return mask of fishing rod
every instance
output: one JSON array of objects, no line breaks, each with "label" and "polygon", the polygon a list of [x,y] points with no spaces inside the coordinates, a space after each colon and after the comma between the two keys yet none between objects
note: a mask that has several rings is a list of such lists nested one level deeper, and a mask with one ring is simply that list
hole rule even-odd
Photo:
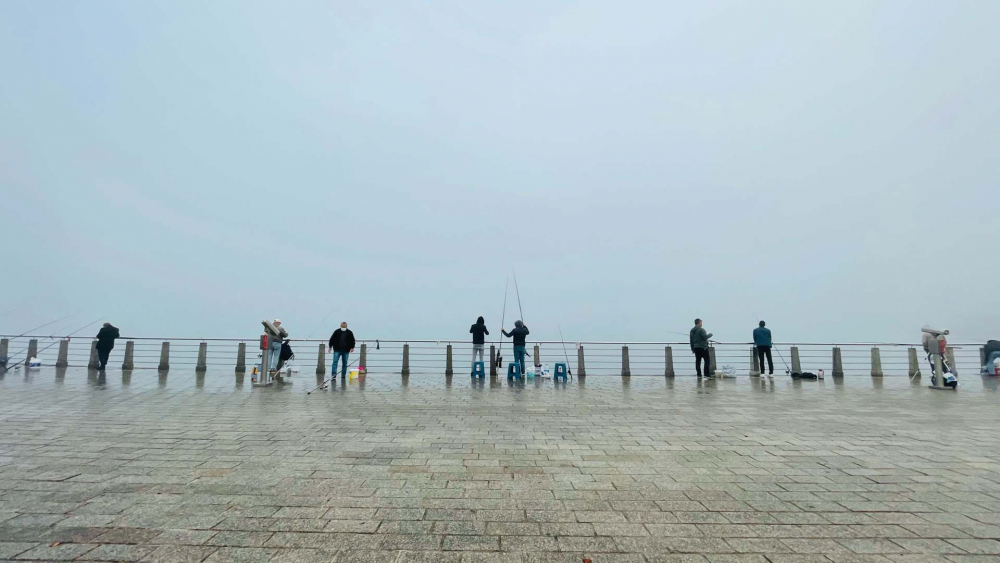
[{"label": "fishing rod", "polygon": [[[107,317],[102,315],[102,317],[83,326],[69,334],[64,339],[69,340],[72,336],[93,325],[105,319]],[[61,342],[61,340],[57,340],[36,353],[36,357],[43,352],[47,350],[53,346]],[[19,364],[25,363],[29,358],[24,358],[26,359],[16,363],[10,367],[17,368]]]},{"label": "fishing rod", "polygon": [[[337,372],[335,365],[331,377],[326,379],[318,386],[310,391],[306,392],[308,396],[313,392],[322,389],[326,389],[327,385],[331,380],[336,378]],[[356,363],[360,358],[359,356],[352,362],[348,364],[348,369]]]},{"label": "fishing rod", "polygon": [[[521,306],[521,302],[519,294],[519,290],[516,277],[516,273],[512,268],[512,271],[515,283],[515,287],[518,301],[519,312],[521,317],[520,319],[522,324],[522,327],[526,326],[523,314],[523,310]],[[539,368],[541,366],[535,362],[535,368]]]},{"label": "fishing rod", "polygon": [[503,363],[501,354],[503,341],[503,336],[502,334],[504,329],[506,304],[510,277],[508,275],[505,282],[505,293],[502,316],[501,327],[501,332],[500,343],[498,347],[496,362],[496,366],[498,369],[502,367]]},{"label": "fishing rod", "polygon": [[567,374],[572,378],[572,374],[569,361],[567,351],[566,353],[565,340],[563,334],[561,330],[561,326],[557,324],[557,328],[559,329],[560,339],[561,341],[567,368]]},{"label": "fishing rod", "polygon": [[332,309],[314,328],[306,337],[305,340],[308,340],[332,315],[334,312]]},{"label": "fishing rod", "polygon": [[[75,313],[67,316],[36,327],[17,336],[13,337],[13,340],[23,337],[32,333],[40,329],[75,316]],[[13,358],[29,349],[26,347],[9,357]]]}]

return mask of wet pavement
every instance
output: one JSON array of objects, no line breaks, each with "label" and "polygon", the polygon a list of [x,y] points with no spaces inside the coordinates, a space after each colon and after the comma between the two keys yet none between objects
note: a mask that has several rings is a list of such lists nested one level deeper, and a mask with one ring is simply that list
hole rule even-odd
[{"label": "wet pavement", "polygon": [[230,372],[136,371],[129,373],[45,370],[8,372],[0,378],[0,560],[198,561],[473,562],[717,562],[721,563],[1000,562],[1000,398],[995,379],[966,376],[959,392],[935,391],[902,377],[760,382],[755,379],[700,381],[692,377],[596,377],[555,384],[550,379],[509,386],[506,381],[474,383],[464,377],[374,375],[307,395],[318,380],[303,374],[281,388],[256,389]]}]

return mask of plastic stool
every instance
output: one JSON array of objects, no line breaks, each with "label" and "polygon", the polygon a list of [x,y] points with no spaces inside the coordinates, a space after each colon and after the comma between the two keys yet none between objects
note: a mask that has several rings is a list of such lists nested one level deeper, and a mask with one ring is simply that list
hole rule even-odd
[{"label": "plastic stool", "polygon": [[554,367],[553,378],[554,381],[558,381],[560,377],[565,381],[567,380],[567,367],[565,363],[556,363]]},{"label": "plastic stool", "polygon": [[472,374],[471,373],[472,378],[485,378],[485,370],[483,360],[474,362]]},{"label": "plastic stool", "polygon": [[520,366],[518,362],[513,362],[508,365],[507,379],[522,379],[522,375],[520,371]]}]

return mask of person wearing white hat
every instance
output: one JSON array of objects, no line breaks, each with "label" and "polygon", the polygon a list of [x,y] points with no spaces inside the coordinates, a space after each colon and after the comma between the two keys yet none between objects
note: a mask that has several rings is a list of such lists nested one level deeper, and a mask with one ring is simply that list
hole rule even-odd
[{"label": "person wearing white hat", "polygon": [[288,332],[282,327],[282,323],[280,319],[275,318],[272,323],[274,331],[265,322],[265,329],[269,337],[269,342],[268,346],[270,354],[269,365],[269,369],[273,371],[277,369],[277,365],[280,358],[281,349],[283,340],[288,338]]}]

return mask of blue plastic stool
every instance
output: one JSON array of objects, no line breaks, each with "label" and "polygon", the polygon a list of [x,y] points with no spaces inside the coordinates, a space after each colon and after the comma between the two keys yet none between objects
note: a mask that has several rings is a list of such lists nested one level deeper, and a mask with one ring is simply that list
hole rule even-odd
[{"label": "blue plastic stool", "polygon": [[473,366],[473,370],[471,375],[473,379],[477,377],[481,378],[485,378],[485,374],[484,363],[483,361],[476,361]]},{"label": "blue plastic stool", "polygon": [[522,379],[522,375],[520,371],[520,366],[518,362],[513,362],[508,365],[507,379]]},{"label": "blue plastic stool", "polygon": [[567,379],[567,367],[565,363],[556,363],[554,367],[553,380],[556,381],[561,377],[565,382]]}]

